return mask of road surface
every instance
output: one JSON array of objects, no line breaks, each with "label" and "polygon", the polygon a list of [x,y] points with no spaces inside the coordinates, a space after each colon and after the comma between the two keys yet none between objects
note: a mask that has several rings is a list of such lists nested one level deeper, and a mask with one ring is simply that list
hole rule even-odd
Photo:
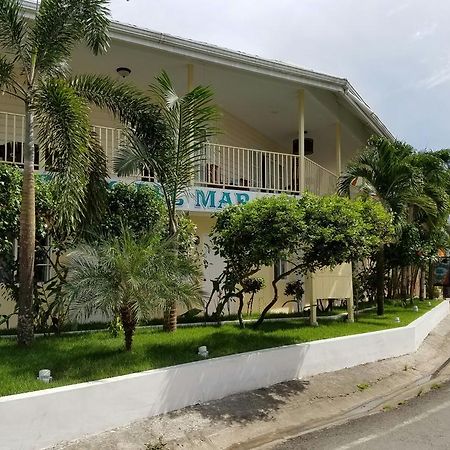
[{"label": "road surface", "polygon": [[432,391],[407,402],[395,409],[391,409],[394,405],[385,405],[385,411],[378,414],[365,417],[346,424],[294,438],[271,448],[275,450],[397,450],[423,450],[427,449],[440,450],[450,450],[450,383],[439,387],[436,385]]}]

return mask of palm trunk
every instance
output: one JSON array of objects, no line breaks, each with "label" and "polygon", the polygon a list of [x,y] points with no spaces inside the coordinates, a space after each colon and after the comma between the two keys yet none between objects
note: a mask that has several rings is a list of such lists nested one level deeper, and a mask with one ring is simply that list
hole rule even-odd
[{"label": "palm trunk", "polygon": [[137,324],[137,319],[132,307],[131,303],[126,303],[120,307],[120,316],[124,332],[125,340],[125,351],[131,351],[132,347],[132,343],[134,334]]},{"label": "palm trunk", "polygon": [[406,301],[408,295],[407,290],[408,283],[407,280],[407,267],[401,267],[401,299],[404,301]]},{"label": "palm trunk", "polygon": [[419,300],[422,301],[424,300],[425,292],[425,272],[423,264],[420,268],[420,279],[419,296]]},{"label": "palm trunk", "polygon": [[[163,327],[164,331],[171,332],[176,331],[177,327],[177,303],[175,298],[166,304],[164,312],[164,322]],[[176,236],[177,230],[177,225],[175,215],[175,211],[173,208],[172,213],[170,218],[169,216],[169,238]]]},{"label": "palm trunk", "polygon": [[429,264],[428,271],[427,290],[427,295],[428,299],[433,299],[434,297],[434,263],[430,261]]},{"label": "palm trunk", "polygon": [[378,252],[376,256],[376,291],[377,313],[378,316],[384,315],[384,307],[385,285],[385,281],[384,277],[385,273],[385,266],[384,247],[381,247]]},{"label": "palm trunk", "polygon": [[35,255],[35,193],[34,170],[34,133],[33,128],[34,118],[28,101],[25,108],[25,141],[23,149],[24,161],[22,193],[20,216],[19,255],[19,288],[17,338],[19,345],[30,346],[34,338],[33,295],[34,263]]}]

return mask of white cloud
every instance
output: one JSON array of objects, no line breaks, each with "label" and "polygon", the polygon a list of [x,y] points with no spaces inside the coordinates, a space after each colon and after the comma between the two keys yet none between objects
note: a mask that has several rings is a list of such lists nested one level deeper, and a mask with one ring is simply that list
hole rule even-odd
[{"label": "white cloud", "polygon": [[428,37],[433,35],[437,30],[438,27],[436,22],[432,24],[419,30],[414,33],[413,38],[417,40],[420,40]]}]

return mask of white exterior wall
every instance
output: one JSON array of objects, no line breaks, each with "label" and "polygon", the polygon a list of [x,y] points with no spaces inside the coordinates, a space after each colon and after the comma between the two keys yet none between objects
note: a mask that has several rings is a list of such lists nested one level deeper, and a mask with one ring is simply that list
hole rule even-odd
[{"label": "white exterior wall", "polygon": [[416,351],[426,336],[449,312],[449,302],[445,301],[406,327],[251,352],[224,357],[70,386],[0,398],[0,422],[1,448],[12,450],[33,450],[53,445],[60,441],[76,439],[83,435],[97,433],[141,419],[164,413],[190,405],[222,398],[232,394],[269,386],[277,383],[342,369],[387,358],[396,357]]}]

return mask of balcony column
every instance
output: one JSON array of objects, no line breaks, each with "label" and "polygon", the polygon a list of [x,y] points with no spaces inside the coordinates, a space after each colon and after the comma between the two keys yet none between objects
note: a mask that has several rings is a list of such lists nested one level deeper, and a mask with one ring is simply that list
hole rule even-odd
[{"label": "balcony column", "polygon": [[298,130],[299,152],[299,190],[302,194],[305,190],[305,151],[304,140],[305,132],[304,109],[304,90],[302,89],[298,91]]},{"label": "balcony column", "polygon": [[342,172],[341,148],[341,126],[340,122],[337,122],[335,128],[335,139],[336,161],[336,174],[339,178]]},{"label": "balcony column", "polygon": [[189,92],[193,89],[194,79],[194,68],[193,64],[189,63],[188,65],[187,63],[187,92]]}]

